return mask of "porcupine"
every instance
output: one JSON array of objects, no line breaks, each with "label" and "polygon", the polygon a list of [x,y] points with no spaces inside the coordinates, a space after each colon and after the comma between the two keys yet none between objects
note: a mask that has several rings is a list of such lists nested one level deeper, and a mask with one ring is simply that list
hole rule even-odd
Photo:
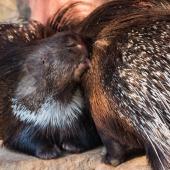
[{"label": "porcupine", "polygon": [[[99,134],[107,150],[104,160],[104,162],[115,165],[115,166],[126,160],[126,156],[129,151],[144,149],[151,165],[154,170],[166,170],[170,169],[170,109],[170,105],[169,101],[170,97],[169,79],[170,71],[170,49],[169,45],[170,41],[170,10],[168,1],[148,1],[134,0],[126,1],[117,0],[104,5],[100,7],[90,14],[83,22],[78,25],[81,33],[91,39],[87,44],[91,53],[91,62],[92,66],[84,76],[83,84],[87,100],[88,100],[90,110]],[[57,21],[53,21],[54,25],[53,27],[57,29]]]},{"label": "porcupine", "polygon": [[95,129],[94,124],[85,105],[81,88],[78,82],[81,76],[88,66],[87,53],[86,48],[81,37],[75,33],[71,32],[58,33],[47,38],[46,36],[47,28],[37,24],[37,23],[29,24],[2,24],[0,27],[0,38],[2,41],[0,52],[0,70],[1,74],[0,81],[0,89],[1,93],[0,98],[0,116],[3,144],[8,148],[36,156],[43,159],[50,159],[55,158],[61,155],[61,150],[73,153],[81,152],[95,147],[100,144],[100,140]]}]

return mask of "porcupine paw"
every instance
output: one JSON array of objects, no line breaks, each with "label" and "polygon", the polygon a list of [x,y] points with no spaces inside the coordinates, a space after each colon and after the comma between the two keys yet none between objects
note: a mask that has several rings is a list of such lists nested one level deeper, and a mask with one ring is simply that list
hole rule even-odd
[{"label": "porcupine paw", "polygon": [[121,159],[112,157],[111,155],[107,154],[103,156],[102,161],[103,163],[108,164],[109,164],[115,167],[122,163],[123,161]]},{"label": "porcupine paw", "polygon": [[35,156],[41,159],[53,159],[58,157],[61,156],[61,152],[59,148],[55,145],[50,147],[49,146],[47,147],[48,146],[41,147],[36,150]]},{"label": "porcupine paw", "polygon": [[63,143],[62,146],[63,150],[64,150],[71,153],[79,153],[83,151],[84,149],[78,146],[68,143]]}]

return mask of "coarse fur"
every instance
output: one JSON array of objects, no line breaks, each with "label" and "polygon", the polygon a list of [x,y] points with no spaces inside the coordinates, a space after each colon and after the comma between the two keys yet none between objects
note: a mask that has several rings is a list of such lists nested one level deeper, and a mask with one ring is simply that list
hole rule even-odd
[{"label": "coarse fur", "polygon": [[[105,159],[106,162],[116,165],[124,161],[127,150],[144,147],[150,162],[154,170],[170,169],[170,135],[169,124],[170,118],[169,87],[170,61],[168,56],[170,55],[169,41],[170,37],[170,10],[156,8],[143,11],[141,9],[132,11],[126,14],[116,16],[117,21],[113,20],[100,30],[96,37],[92,52],[92,68],[88,73],[84,82],[86,92],[87,92],[94,120],[99,133],[107,149],[107,153]],[[83,30],[89,34],[90,27]],[[89,86],[88,81],[95,85]]]},{"label": "coarse fur", "polygon": [[[169,86],[170,80],[170,46],[170,10],[168,1],[140,0],[129,0],[128,2],[124,0],[116,0],[98,8],[81,23],[81,33],[92,40],[87,43],[91,52],[91,68],[84,77],[83,84],[87,100],[88,100],[90,110],[99,134],[107,150],[104,161],[115,166],[126,160],[127,152],[144,148],[150,163],[154,170],[170,170],[170,164],[170,90]],[[67,23],[66,18],[64,23]]]},{"label": "coarse fur", "polygon": [[[0,113],[1,127],[3,131],[3,144],[8,148],[29,154],[44,159],[51,159],[60,156],[62,150],[70,152],[80,152],[97,146],[100,142],[100,141],[88,111],[85,106],[86,105],[83,99],[83,94],[80,86],[78,80],[88,66],[86,59],[87,53],[81,38],[76,33],[70,32],[66,32],[64,33],[59,33],[47,38],[40,40],[31,40],[25,43],[21,38],[15,39],[11,43],[7,41],[0,51]],[[4,33],[2,37],[6,37]]]}]

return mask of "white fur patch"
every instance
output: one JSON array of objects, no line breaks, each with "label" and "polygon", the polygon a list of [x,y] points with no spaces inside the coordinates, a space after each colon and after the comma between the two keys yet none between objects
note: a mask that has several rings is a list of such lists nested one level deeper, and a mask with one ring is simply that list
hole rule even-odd
[{"label": "white fur patch", "polygon": [[47,99],[38,110],[36,113],[29,110],[23,105],[19,104],[18,106],[17,104],[17,100],[15,99],[13,99],[13,103],[12,107],[14,115],[20,120],[26,123],[31,123],[35,126],[37,125],[41,127],[41,128],[45,128],[50,126],[53,127],[63,128],[69,126],[70,128],[71,124],[73,124],[76,119],[78,119],[79,115],[82,114],[81,108],[83,107],[83,100],[81,94],[79,90],[77,90],[71,101],[71,102],[66,105],[63,104],[55,101],[52,97],[48,97]]}]

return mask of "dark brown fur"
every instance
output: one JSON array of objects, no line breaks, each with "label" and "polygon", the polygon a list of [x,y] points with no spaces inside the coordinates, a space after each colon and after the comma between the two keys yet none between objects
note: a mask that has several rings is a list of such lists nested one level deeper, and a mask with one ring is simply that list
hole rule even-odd
[{"label": "dark brown fur", "polygon": [[[85,59],[87,55],[82,39],[75,33],[70,32],[60,33],[45,39],[48,28],[32,23],[27,25],[5,24],[0,26],[1,30],[0,38],[3,43],[0,50],[0,119],[3,142],[5,146],[11,149],[26,153],[44,159],[48,159],[55,158],[61,155],[61,149],[70,152],[80,152],[94,147],[100,143],[100,140],[95,130],[93,123],[82,99],[83,95],[81,92],[81,88],[77,82],[87,66],[86,60]],[[71,103],[77,107],[67,111],[57,117],[58,110],[66,108]],[[41,122],[41,119],[45,119],[46,115],[50,121],[48,124]],[[78,99],[72,100],[77,94],[78,89],[80,92]],[[38,116],[42,114],[45,115],[39,120],[38,120]],[[33,120],[32,115],[37,116],[37,120]],[[83,103],[79,106],[76,102]],[[51,107],[55,105],[55,109]],[[53,102],[51,104],[51,98]],[[36,121],[39,121],[37,125]]]},{"label": "dark brown fur", "polygon": [[[55,33],[47,26],[48,27],[46,27],[36,21],[25,21],[27,22],[9,23],[5,23],[5,22],[0,24],[0,50],[2,54],[2,51],[9,51],[10,48],[13,48],[13,46],[21,46],[24,44],[25,44],[38,40],[45,38]],[[0,128],[0,138],[2,138],[2,134],[4,131],[4,130],[1,125]],[[3,119],[1,118],[0,119],[0,123],[2,126],[3,122]],[[1,86],[4,86],[4,84],[1,84]],[[0,107],[1,110],[0,113],[2,110]],[[5,89],[4,91],[6,91]],[[1,106],[2,108],[2,105]],[[0,115],[1,116],[1,113]]]}]

